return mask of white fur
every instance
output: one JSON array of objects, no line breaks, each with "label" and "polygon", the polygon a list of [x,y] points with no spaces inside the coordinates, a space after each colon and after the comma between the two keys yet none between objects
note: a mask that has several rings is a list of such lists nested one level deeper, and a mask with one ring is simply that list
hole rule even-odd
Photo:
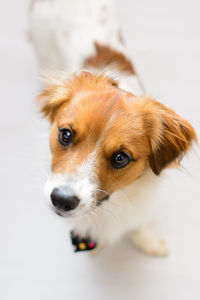
[{"label": "white fur", "polygon": [[74,1],[58,0],[54,1],[50,0],[40,1],[42,0],[33,0],[32,5],[30,9],[31,13],[31,24],[30,31],[38,56],[41,68],[46,69],[64,70],[71,73],[79,70],[85,58],[94,53],[94,40],[104,44],[108,44],[118,50],[123,50],[123,47],[119,39],[118,28],[115,18],[115,11],[113,5],[113,1],[109,0],[72,0]]},{"label": "white fur", "polygon": [[[71,1],[61,0],[47,0],[43,1],[39,0],[32,0],[32,4],[30,10],[30,36],[34,43],[35,48],[40,65],[41,70],[46,71],[55,71],[62,70],[66,72],[66,77],[79,70],[83,67],[83,63],[86,58],[95,53],[94,42],[96,41],[101,44],[108,45],[116,50],[120,51],[126,55],[126,51],[119,37],[119,29],[116,21],[114,1],[110,0],[75,0]],[[97,70],[115,78],[119,81],[119,87],[131,92],[137,96],[143,94],[143,90],[141,85],[137,76],[128,74],[125,72],[118,72],[115,65],[111,65],[107,69]]]},{"label": "white fur", "polygon": [[129,235],[131,239],[135,245],[139,249],[147,254],[153,255],[156,256],[166,256],[168,253],[168,251],[165,243],[163,239],[157,234],[146,226],[141,226],[139,229],[132,231]]},{"label": "white fur", "polygon": [[125,234],[135,229],[135,230],[147,223],[152,219],[154,212],[154,199],[156,199],[156,193],[159,189],[158,188],[162,180],[161,178],[158,179],[149,169],[143,176],[127,187],[112,194],[109,200],[103,202],[101,206],[91,210],[91,212],[76,220],[76,229],[80,234],[85,235],[89,231],[93,238],[109,244],[113,244]]},{"label": "white fur", "polygon": [[[79,169],[77,173],[72,176],[58,174],[50,177],[45,186],[45,193],[48,199],[53,188],[63,186],[76,194],[81,200],[81,204],[86,205],[82,208],[79,207],[67,215],[77,217],[69,220],[76,232],[83,236],[87,235],[88,231],[93,238],[104,243],[113,244],[125,234],[139,229],[149,222],[153,217],[156,204],[157,194],[162,184],[164,174],[158,178],[150,169],[143,176],[127,187],[112,194],[109,200],[105,200],[100,206],[95,208],[91,206],[94,199],[92,195],[94,191],[98,188],[98,184],[95,184],[88,175],[88,171],[92,171],[91,166],[85,162]],[[138,240],[139,238],[140,229],[137,234]],[[80,174],[79,172],[83,168]]]},{"label": "white fur", "polygon": [[96,190],[97,186],[95,175],[93,171],[93,166],[95,158],[96,153],[94,150],[83,163],[79,167],[75,173],[69,174],[65,173],[61,174],[56,174],[49,176],[49,177],[45,184],[44,189],[45,196],[49,199],[52,192],[54,188],[63,188],[63,193],[67,194],[76,195],[80,199],[80,203],[78,207],[74,210],[66,213],[62,213],[63,215],[70,216],[78,216],[83,214],[87,212],[91,206],[94,200],[93,196]]},{"label": "white fur", "polygon": [[[94,53],[94,41],[111,46],[111,47],[124,53],[126,52],[120,40],[118,28],[115,17],[115,8],[112,0],[75,0],[71,1],[61,0],[47,0],[43,1],[39,0],[32,0],[32,4],[30,10],[30,32],[40,64],[41,70],[53,71],[64,70],[67,76],[82,69],[83,62],[86,58]],[[85,205],[84,215],[72,219],[76,231],[80,234],[85,235],[89,232],[95,239],[109,243],[114,243],[124,234],[133,230],[137,230],[151,219],[153,207],[152,200],[156,196],[156,192],[160,183],[158,179],[150,170],[134,183],[127,187],[113,194],[109,200],[103,202],[101,206],[94,209],[89,209],[93,200],[92,195],[98,185],[93,172],[93,162],[95,158],[95,150],[91,157],[87,159],[75,174],[71,175],[64,174],[64,175],[57,174],[50,178],[45,187],[46,195],[49,196],[54,187],[58,187],[63,185],[71,190],[81,198],[81,204]],[[136,95],[141,95],[143,91],[138,78],[134,75],[129,75],[124,72],[118,72],[115,67],[111,65],[105,70],[97,70],[105,73],[110,76],[118,79],[120,88],[124,89],[131,92]],[[77,208],[74,214],[77,216],[81,209]],[[138,240],[142,241],[139,236],[140,231],[138,231]]]}]

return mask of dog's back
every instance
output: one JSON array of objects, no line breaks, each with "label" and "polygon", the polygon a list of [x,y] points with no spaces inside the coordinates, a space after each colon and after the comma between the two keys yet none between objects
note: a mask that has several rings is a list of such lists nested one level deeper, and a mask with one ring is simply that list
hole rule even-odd
[{"label": "dog's back", "polygon": [[30,34],[35,46],[40,65],[43,70],[63,70],[70,73],[79,70],[82,66],[84,60],[89,56],[93,54],[95,50],[94,43],[96,41],[101,44],[108,45],[119,51],[123,50],[123,46],[121,41],[119,32],[115,17],[115,8],[112,0],[72,0],[74,1],[59,0],[53,1],[49,0],[43,1],[33,0],[30,9]]}]

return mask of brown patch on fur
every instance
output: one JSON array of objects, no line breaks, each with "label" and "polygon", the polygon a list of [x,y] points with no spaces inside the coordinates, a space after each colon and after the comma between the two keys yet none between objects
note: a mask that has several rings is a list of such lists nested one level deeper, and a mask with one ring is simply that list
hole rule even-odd
[{"label": "brown patch on fur", "polygon": [[[99,75],[81,72],[78,76],[74,76],[71,80],[55,83],[42,92],[40,96],[41,109],[42,113],[51,121],[50,145],[52,156],[52,171],[55,173],[76,173],[81,164],[89,159],[91,152],[95,154],[93,165],[94,180],[97,180],[100,189],[104,190],[108,193],[112,193],[117,190],[124,187],[132,182],[142,175],[143,171],[150,166],[155,174],[159,174],[163,168],[167,167],[169,163],[176,159],[180,159],[189,148],[193,139],[196,140],[196,135],[191,125],[176,114],[170,109],[161,104],[146,97],[135,97],[129,93],[121,90],[111,84],[107,77]],[[114,169],[111,165],[110,160],[113,154],[118,151],[123,151],[129,153],[133,159],[124,169]],[[59,127],[70,129],[73,133],[73,142],[69,147],[65,148],[61,146],[58,140]],[[97,192],[97,199],[102,198],[102,192]]]},{"label": "brown patch on fur", "polygon": [[119,71],[123,71],[128,73],[131,74],[135,74],[135,71],[129,59],[126,58],[124,54],[113,49],[106,45],[101,45],[95,41],[94,45],[95,45],[96,54],[87,58],[84,63],[84,67],[86,68],[90,67],[97,68],[104,68],[107,66],[114,65]]}]

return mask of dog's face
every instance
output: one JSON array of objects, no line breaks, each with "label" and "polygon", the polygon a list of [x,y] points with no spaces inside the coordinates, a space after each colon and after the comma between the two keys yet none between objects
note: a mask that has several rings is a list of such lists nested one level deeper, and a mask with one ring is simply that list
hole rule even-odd
[{"label": "dog's face", "polygon": [[148,167],[152,168],[153,172],[158,175],[162,169],[175,160],[180,159],[184,152],[189,148],[191,140],[195,138],[195,132],[189,123],[161,104],[146,97],[136,97],[129,93],[119,89],[114,81],[99,75],[93,75],[87,72],[83,72],[68,81],[63,81],[52,84],[39,95],[41,103],[41,110],[51,123],[50,136],[50,147],[52,155],[52,175],[48,180],[45,186],[46,192],[51,199],[55,210],[60,214],[68,216],[74,216],[81,215],[108,198],[114,192],[130,184],[143,174]]}]

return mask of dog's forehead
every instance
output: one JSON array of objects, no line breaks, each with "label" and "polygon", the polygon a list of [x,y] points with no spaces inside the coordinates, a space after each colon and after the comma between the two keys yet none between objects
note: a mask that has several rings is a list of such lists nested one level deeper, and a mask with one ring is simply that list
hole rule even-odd
[{"label": "dog's forehead", "polygon": [[141,138],[145,136],[141,114],[131,105],[130,107],[130,102],[134,103],[134,97],[132,98],[124,92],[116,89],[101,91],[79,91],[73,96],[69,104],[66,104],[60,111],[57,119],[58,127],[70,127],[75,131],[78,142],[88,143],[86,145],[95,146],[97,142],[103,151],[103,148],[107,154],[120,148],[134,148],[133,145],[136,145],[141,142]]},{"label": "dog's forehead", "polygon": [[73,126],[79,130],[100,128],[98,129],[101,130],[106,127],[105,126],[116,118],[116,115],[119,115],[125,112],[126,108],[125,97],[123,93],[119,93],[116,89],[109,90],[77,91],[70,100],[68,104],[67,102],[59,111],[57,116],[57,120],[60,124],[68,124],[73,123]]}]

